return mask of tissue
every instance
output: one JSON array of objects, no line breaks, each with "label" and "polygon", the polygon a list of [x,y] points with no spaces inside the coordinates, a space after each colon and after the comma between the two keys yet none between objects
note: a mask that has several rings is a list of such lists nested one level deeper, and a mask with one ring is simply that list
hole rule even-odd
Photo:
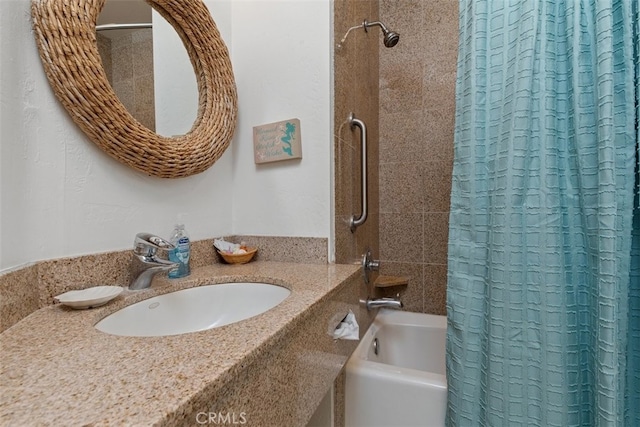
[{"label": "tissue", "polygon": [[232,254],[243,254],[247,253],[246,249],[246,245],[242,241],[240,244],[228,242],[223,239],[214,239],[214,246],[221,252]]},{"label": "tissue", "polygon": [[349,312],[345,317],[338,325],[333,332],[333,339],[355,340],[359,340],[359,326],[357,322],[356,318],[353,312],[350,309]]}]

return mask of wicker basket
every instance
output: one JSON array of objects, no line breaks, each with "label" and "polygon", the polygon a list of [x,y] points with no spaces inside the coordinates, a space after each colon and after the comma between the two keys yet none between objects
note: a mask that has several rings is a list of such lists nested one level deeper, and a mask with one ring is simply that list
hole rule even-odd
[{"label": "wicker basket", "polygon": [[247,263],[252,260],[252,259],[257,252],[258,248],[247,248],[247,252],[243,254],[231,254],[223,252],[216,250],[222,257],[226,263],[231,264],[242,264]]}]

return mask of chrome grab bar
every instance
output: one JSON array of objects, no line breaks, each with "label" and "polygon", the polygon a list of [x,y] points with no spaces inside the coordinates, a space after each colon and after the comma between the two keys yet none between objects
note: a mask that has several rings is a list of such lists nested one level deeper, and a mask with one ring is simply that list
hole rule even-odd
[{"label": "chrome grab bar", "polygon": [[366,126],[362,120],[357,119],[353,113],[351,113],[348,119],[351,129],[359,126],[361,134],[361,183],[362,187],[361,194],[361,213],[359,217],[353,215],[350,220],[350,229],[353,234],[359,226],[363,225],[367,218],[367,187],[367,137]]}]

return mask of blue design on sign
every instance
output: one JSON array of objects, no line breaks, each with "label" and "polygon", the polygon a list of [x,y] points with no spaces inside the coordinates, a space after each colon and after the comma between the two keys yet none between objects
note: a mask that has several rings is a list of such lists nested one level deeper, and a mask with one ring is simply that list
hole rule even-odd
[{"label": "blue design on sign", "polygon": [[282,148],[283,151],[290,156],[293,156],[291,140],[292,140],[295,134],[295,130],[296,126],[288,121],[285,126],[285,135],[280,139],[284,145]]}]

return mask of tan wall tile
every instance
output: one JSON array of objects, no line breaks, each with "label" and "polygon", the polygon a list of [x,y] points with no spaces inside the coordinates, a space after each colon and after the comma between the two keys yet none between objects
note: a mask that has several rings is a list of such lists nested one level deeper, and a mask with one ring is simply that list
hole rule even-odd
[{"label": "tan wall tile", "polygon": [[[412,310],[441,314],[445,313],[447,243],[455,109],[455,89],[458,31],[458,0],[380,0],[380,21],[401,34],[400,43],[392,49],[380,48],[380,188],[381,233],[380,238],[383,271],[392,270],[399,276],[418,270],[423,271],[420,282],[414,284],[416,289],[404,291]],[[414,251],[402,252],[402,247],[413,246]],[[415,302],[419,295],[423,295],[422,305]],[[411,176],[417,176],[418,182],[411,182]],[[387,267],[390,262],[394,268]]]}]

